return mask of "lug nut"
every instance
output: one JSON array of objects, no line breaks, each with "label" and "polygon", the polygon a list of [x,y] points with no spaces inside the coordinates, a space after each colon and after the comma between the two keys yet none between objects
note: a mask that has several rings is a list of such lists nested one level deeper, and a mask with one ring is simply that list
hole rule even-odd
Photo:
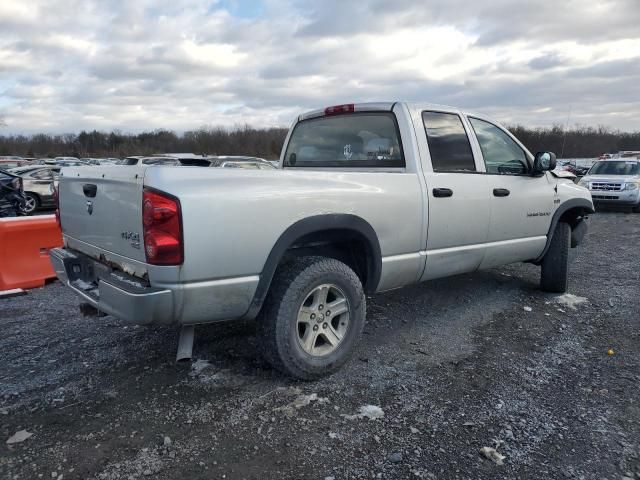
[{"label": "lug nut", "polygon": [[313,328],[314,331],[317,331],[319,329],[318,325],[314,325]]},{"label": "lug nut", "polygon": [[323,326],[324,330],[325,329],[328,327],[328,323],[324,323]]},{"label": "lug nut", "polygon": [[323,310],[324,306],[325,305],[320,304],[318,307],[318,310]]},{"label": "lug nut", "polygon": [[326,316],[330,316],[331,315],[331,311],[329,310],[328,309],[325,313]]},{"label": "lug nut", "polygon": [[310,316],[311,321],[312,320],[315,319],[316,316],[313,312]]}]

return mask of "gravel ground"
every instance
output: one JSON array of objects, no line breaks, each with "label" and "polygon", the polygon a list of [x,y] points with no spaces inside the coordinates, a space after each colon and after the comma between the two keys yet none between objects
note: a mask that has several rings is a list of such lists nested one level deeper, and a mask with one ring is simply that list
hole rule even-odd
[{"label": "gravel ground", "polygon": [[[0,300],[0,470],[0,479],[73,479],[190,478],[262,479],[557,478],[640,479],[640,254],[640,215],[606,212],[593,215],[590,233],[572,267],[571,293],[587,300],[572,306],[536,289],[540,270],[532,265],[517,265],[423,284],[371,297],[365,336],[352,361],[333,377],[312,383],[296,382],[272,371],[257,354],[253,324],[221,324],[198,329],[193,363],[174,364],[178,330],[135,328],[110,317],[90,320],[80,317],[75,296],[57,282],[17,298]],[[4,442],[22,429],[33,435],[21,442],[10,444]]]}]

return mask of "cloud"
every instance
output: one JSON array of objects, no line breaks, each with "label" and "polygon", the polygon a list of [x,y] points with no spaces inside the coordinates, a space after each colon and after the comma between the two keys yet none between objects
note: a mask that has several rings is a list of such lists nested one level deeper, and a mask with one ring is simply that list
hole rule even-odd
[{"label": "cloud", "polygon": [[542,0],[516,3],[504,0],[490,2],[383,0],[347,2],[337,0],[187,1],[150,0],[128,1],[32,0],[27,9],[21,0],[4,0],[0,4],[0,112],[7,124],[0,133],[48,131],[62,132],[96,129],[135,131],[166,127],[181,131],[205,125],[287,126],[300,111],[338,103],[354,101],[403,100],[450,104],[485,112],[504,122],[538,126],[564,122],[570,107],[573,122],[610,126],[627,130],[640,129],[640,119],[636,115],[640,98],[640,13],[635,0],[565,1]]},{"label": "cloud", "polygon": [[567,63],[567,60],[563,57],[555,53],[551,53],[538,56],[529,61],[528,66],[535,70],[545,70],[564,65]]}]

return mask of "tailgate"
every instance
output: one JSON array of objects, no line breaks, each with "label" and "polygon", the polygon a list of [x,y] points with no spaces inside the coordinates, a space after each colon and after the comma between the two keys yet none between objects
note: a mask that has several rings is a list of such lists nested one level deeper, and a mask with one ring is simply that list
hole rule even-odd
[{"label": "tailgate", "polygon": [[144,172],[145,167],[101,166],[67,167],[62,169],[59,185],[59,197],[62,228],[64,235],[88,244],[99,249],[143,262],[145,257],[142,235],[142,203]]}]

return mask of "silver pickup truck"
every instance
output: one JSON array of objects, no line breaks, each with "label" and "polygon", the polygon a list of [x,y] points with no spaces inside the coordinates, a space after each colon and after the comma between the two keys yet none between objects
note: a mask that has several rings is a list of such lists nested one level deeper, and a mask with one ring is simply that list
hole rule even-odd
[{"label": "silver pickup truck", "polygon": [[341,105],[301,114],[292,125],[283,147],[278,170],[246,170],[156,166],[64,168],[59,185],[59,209],[65,247],[50,252],[58,277],[97,310],[140,324],[178,324],[187,329],[196,324],[237,319],[258,319],[266,358],[277,368],[299,378],[312,379],[334,372],[347,360],[361,334],[365,319],[366,295],[432,279],[523,261],[541,265],[541,287],[559,293],[567,289],[569,248],[579,244],[586,230],[585,217],[594,209],[589,191],[553,171],[556,156],[546,151],[533,156],[517,139],[493,120],[448,107],[397,102]]}]

